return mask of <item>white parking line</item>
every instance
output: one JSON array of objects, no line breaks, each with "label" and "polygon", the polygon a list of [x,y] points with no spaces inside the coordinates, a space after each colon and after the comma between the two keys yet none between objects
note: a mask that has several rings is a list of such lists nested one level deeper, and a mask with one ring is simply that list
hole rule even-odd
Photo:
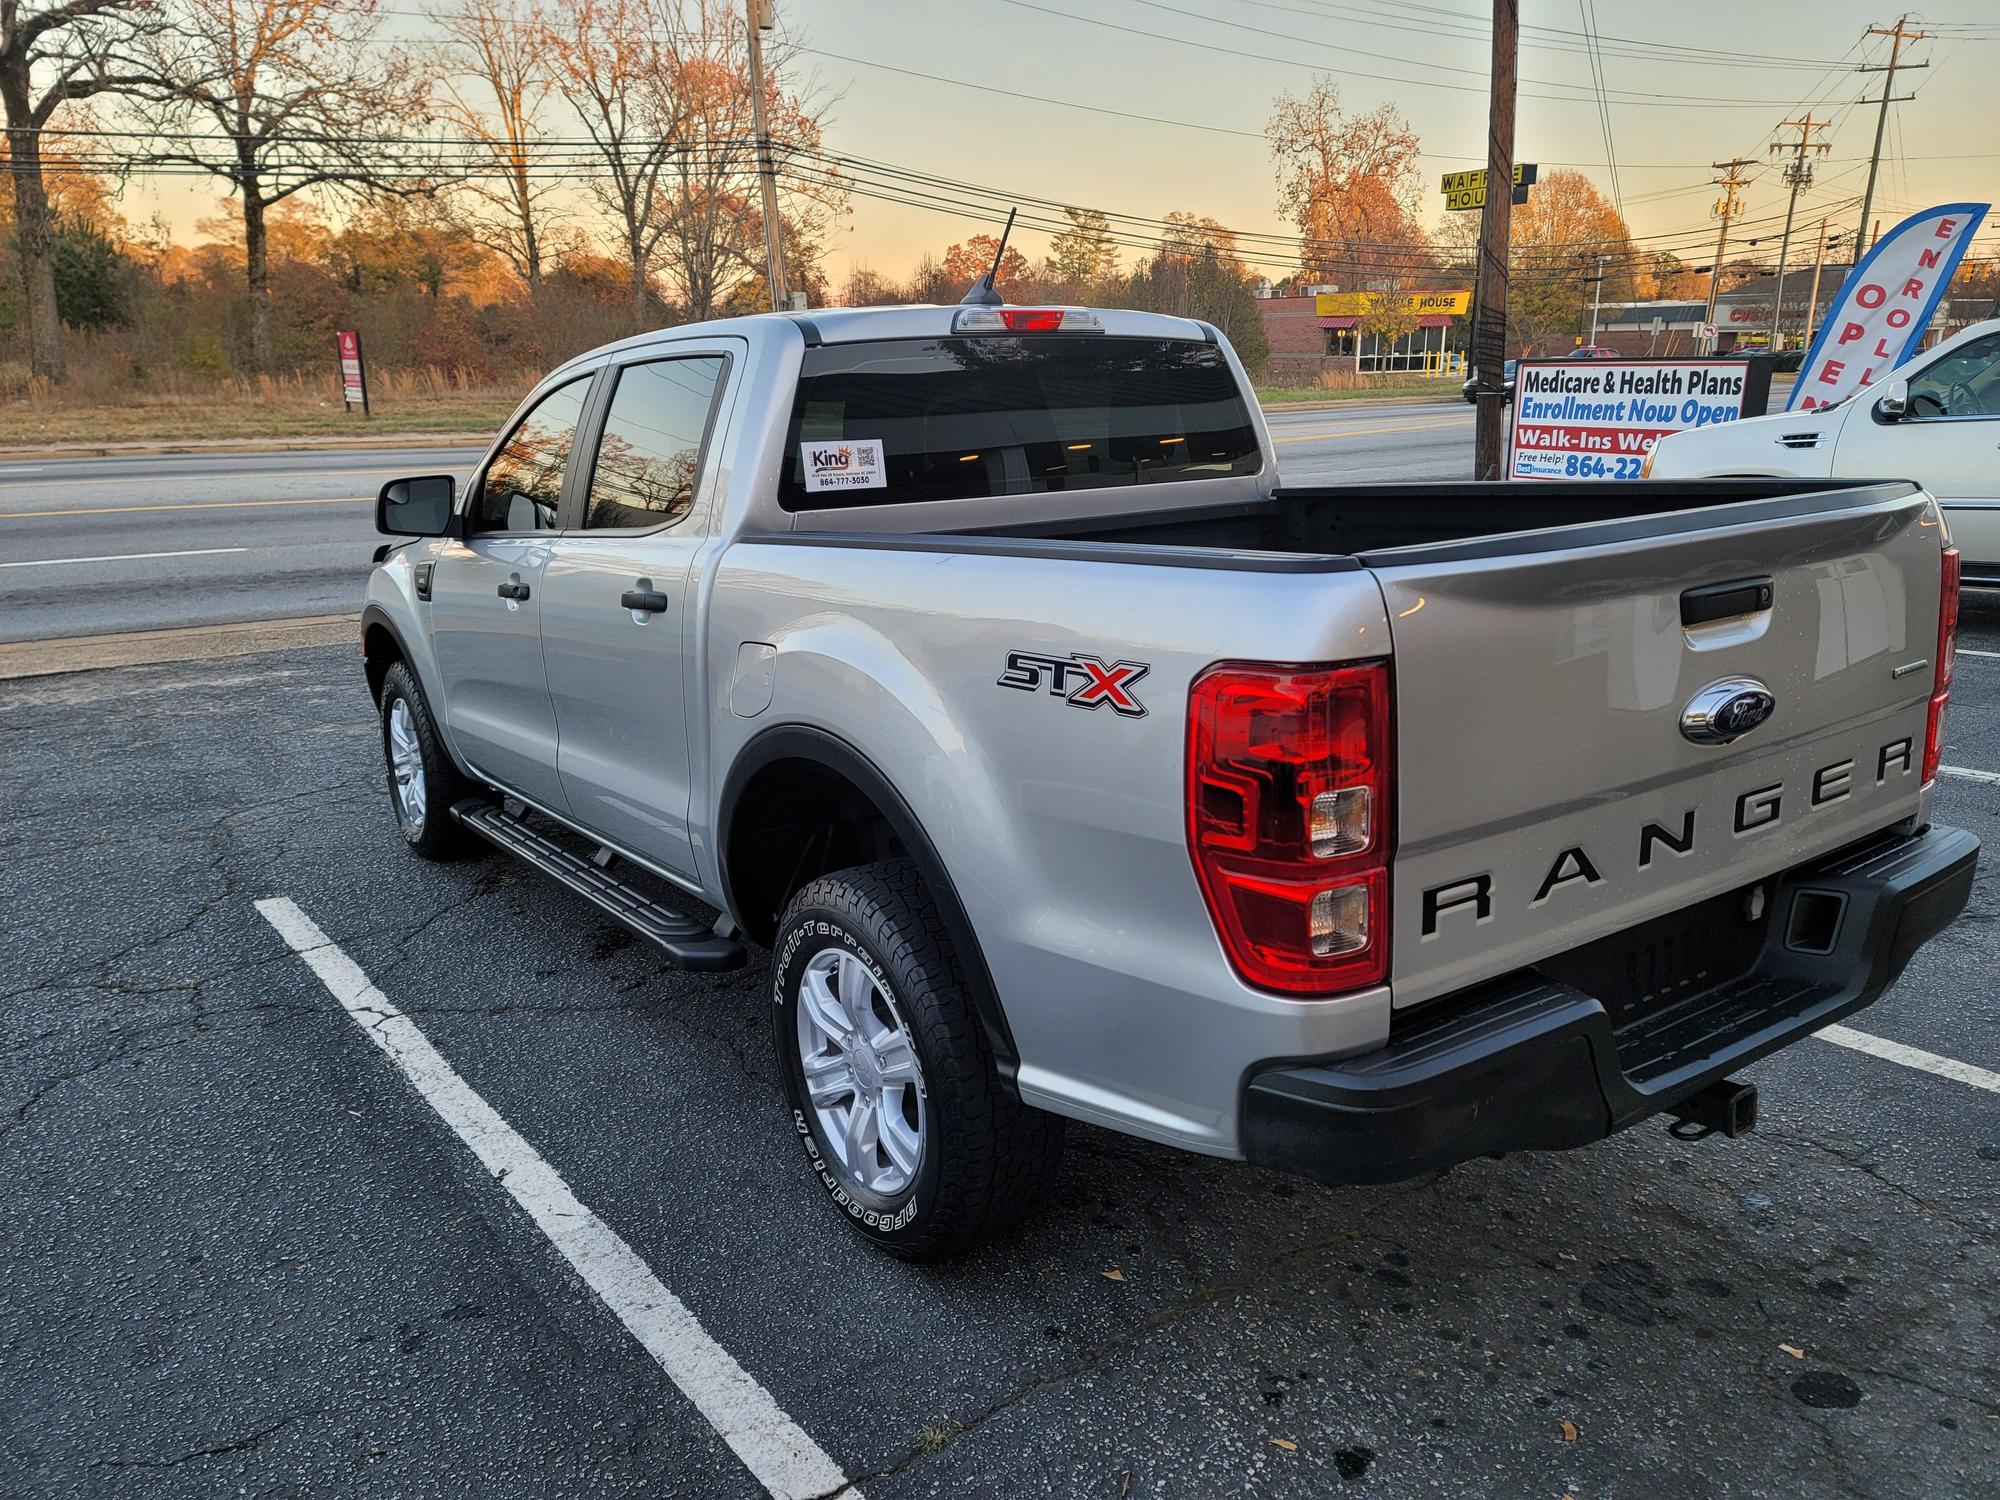
[{"label": "white parking line", "polygon": [[1983,783],[2000,784],[2000,773],[1942,765],[1938,769],[1944,775]]},{"label": "white parking line", "polygon": [[2000,659],[2000,651],[1990,651],[1961,647],[1957,648],[1955,654],[1958,655],[1982,658]]},{"label": "white parking line", "polygon": [[358,966],[288,898],[258,900],[255,907],[304,960],[371,1040],[387,1055],[444,1123],[458,1136],[705,1418],[770,1494],[787,1500],[833,1492],[861,1500],[836,1463],[716,1341],[631,1248],[575,1197],[560,1175],[452,1069],[419,1028],[377,989]]},{"label": "white parking line", "polygon": [[0,568],[30,567],[72,564],[98,563],[240,553],[248,551],[245,547],[195,549],[134,554],[70,557],[0,563]]},{"label": "white parking line", "polygon": [[1823,1040],[1906,1066],[1995,1093],[2000,1093],[2000,1073],[1835,1024],[1815,1034]]}]

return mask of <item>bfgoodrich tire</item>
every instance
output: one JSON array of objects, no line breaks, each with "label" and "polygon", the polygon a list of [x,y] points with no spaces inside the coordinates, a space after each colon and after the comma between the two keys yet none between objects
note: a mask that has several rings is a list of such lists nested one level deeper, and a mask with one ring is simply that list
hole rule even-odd
[{"label": "bfgoodrich tire", "polygon": [[398,661],[386,672],[379,701],[381,729],[390,798],[400,832],[410,849],[421,857],[437,861],[461,857],[473,847],[473,836],[451,816],[451,805],[479,790],[459,770],[444,747],[415,676],[406,664]]},{"label": "bfgoodrich tire", "polygon": [[815,1180],[849,1224],[872,1244],[901,1259],[924,1261],[953,1258],[1016,1224],[1031,1212],[1054,1177],[1062,1141],[1062,1120],[1024,1106],[1000,1081],[971,1001],[965,974],[915,868],[907,861],[890,861],[828,874],[804,886],[785,911],[774,942],[774,1031],[794,1129]]}]

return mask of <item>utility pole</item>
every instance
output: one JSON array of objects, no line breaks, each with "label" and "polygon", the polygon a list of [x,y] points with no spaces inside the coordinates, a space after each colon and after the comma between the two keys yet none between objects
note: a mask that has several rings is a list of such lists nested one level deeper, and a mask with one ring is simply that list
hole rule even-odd
[{"label": "utility pole", "polygon": [[1604,276],[1604,264],[1612,257],[1606,252],[1596,252],[1595,257],[1596,262],[1595,289],[1591,319],[1589,344],[1596,347]]},{"label": "utility pole", "polygon": [[1784,166],[1784,179],[1790,191],[1775,283],[1769,347],[1775,353],[1783,347],[1782,317],[1789,246],[1797,197],[1802,188],[1809,187],[1813,179],[1813,167],[1807,151],[1823,153],[1829,149],[1828,143],[1813,140],[1814,132],[1827,128],[1831,121],[1816,121],[1809,112],[1804,119],[1783,121],[1780,130],[1797,128],[1800,136],[1796,142],[1773,142],[1770,148],[1773,152],[1791,151],[1792,157]]},{"label": "utility pole", "polygon": [[1825,253],[1830,241],[1825,232],[1827,220],[1823,216],[1818,226],[1813,277],[1805,316],[1802,342],[1809,347],[1814,336],[1818,307],[1818,296]]},{"label": "utility pole", "polygon": [[1884,136],[1888,106],[1892,102],[1893,82],[1899,67],[1925,67],[1929,64],[1900,65],[1900,51],[1904,43],[1924,39],[1929,33],[1907,30],[1907,12],[1892,28],[1870,27],[1867,34],[1893,37],[1891,56],[1886,68],[1864,67],[1857,70],[1863,72],[1882,72],[1886,73],[1854,252],[1854,263],[1858,265],[1870,242],[1869,225]]},{"label": "utility pole", "polygon": [[761,32],[774,28],[776,20],[776,0],[748,0],[748,58],[767,261],[767,282],[773,311],[783,310],[788,304],[782,246],[782,226],[779,218],[772,144],[767,130]]},{"label": "utility pole", "polygon": [[[1736,191],[1749,181],[1739,175],[1739,169],[1755,164],[1748,159],[1734,159],[1711,165],[1724,174],[1712,181],[1723,189],[1723,195],[1712,207],[1711,214],[1721,220],[1714,262],[1711,268],[1704,322],[1712,326],[1715,320],[1720,277],[1730,221],[1742,211],[1742,202]],[[1711,339],[1709,353],[1713,352],[1716,339]]]},{"label": "utility pole", "polygon": [[1507,320],[1508,267],[1510,246],[1519,0],[1493,0],[1488,161],[1477,268],[1474,340],[1475,379],[1475,480],[1503,479],[1503,434],[1505,421],[1504,356]]}]

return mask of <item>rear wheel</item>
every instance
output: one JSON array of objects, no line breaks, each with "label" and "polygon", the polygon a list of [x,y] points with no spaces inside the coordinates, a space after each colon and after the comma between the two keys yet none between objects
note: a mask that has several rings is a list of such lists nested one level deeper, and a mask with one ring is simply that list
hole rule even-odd
[{"label": "rear wheel", "polygon": [[829,874],[806,885],[790,903],[778,930],[774,968],[775,1038],[795,1129],[816,1180],[858,1233],[891,1254],[910,1260],[948,1259],[1009,1228],[1030,1213],[1053,1179],[1060,1153],[1062,1121],[1023,1105],[998,1078],[963,972],[919,877],[909,861],[890,861]]},{"label": "rear wheel", "polygon": [[471,835],[449,815],[451,806],[478,789],[459,770],[445,750],[415,677],[405,663],[396,662],[385,675],[379,705],[390,796],[398,826],[411,850],[428,860],[459,857],[473,845]]}]

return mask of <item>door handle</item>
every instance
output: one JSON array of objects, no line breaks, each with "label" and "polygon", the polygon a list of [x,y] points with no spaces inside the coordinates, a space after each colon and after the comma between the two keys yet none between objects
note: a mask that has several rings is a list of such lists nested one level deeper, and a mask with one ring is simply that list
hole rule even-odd
[{"label": "door handle", "polygon": [[503,582],[497,586],[497,595],[502,598],[523,601],[530,597],[530,586],[516,581]]},{"label": "door handle", "polygon": [[621,608],[629,611],[651,613],[665,612],[669,606],[669,598],[665,592],[643,588],[626,590],[621,596]]}]

